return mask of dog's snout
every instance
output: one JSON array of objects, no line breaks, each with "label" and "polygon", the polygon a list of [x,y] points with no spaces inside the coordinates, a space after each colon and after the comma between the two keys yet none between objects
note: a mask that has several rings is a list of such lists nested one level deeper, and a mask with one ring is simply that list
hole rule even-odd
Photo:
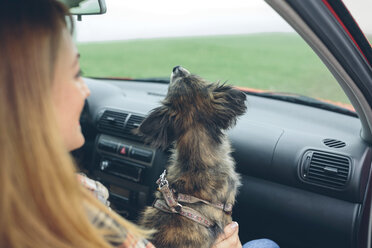
[{"label": "dog's snout", "polygon": [[190,74],[186,69],[181,66],[176,66],[172,69],[174,70],[172,71],[175,76],[186,76]]},{"label": "dog's snout", "polygon": [[190,72],[181,66],[180,65],[176,65],[178,66],[173,67],[172,74],[171,73],[170,83],[172,84],[179,79],[183,77],[189,76],[190,74]]},{"label": "dog's snout", "polygon": [[173,73],[174,73],[182,66],[175,66],[173,69]]},{"label": "dog's snout", "polygon": [[190,72],[181,66],[175,66],[172,71],[171,77],[171,81],[172,83],[175,79],[188,76],[190,75]]}]

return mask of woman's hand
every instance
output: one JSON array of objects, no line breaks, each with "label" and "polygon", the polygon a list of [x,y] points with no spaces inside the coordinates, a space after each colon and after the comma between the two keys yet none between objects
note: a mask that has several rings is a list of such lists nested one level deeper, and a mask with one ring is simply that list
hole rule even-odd
[{"label": "woman's hand", "polygon": [[238,224],[237,222],[232,222],[224,228],[224,233],[219,236],[212,248],[240,248],[242,247],[238,234],[239,231]]}]

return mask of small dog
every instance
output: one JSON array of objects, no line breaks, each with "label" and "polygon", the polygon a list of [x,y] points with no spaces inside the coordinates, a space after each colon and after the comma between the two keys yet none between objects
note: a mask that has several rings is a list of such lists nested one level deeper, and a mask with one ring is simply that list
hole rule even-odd
[{"label": "small dog", "polygon": [[235,163],[230,154],[231,150],[230,144],[224,131],[236,124],[237,117],[243,114],[246,109],[245,101],[247,96],[242,92],[227,85],[209,83],[196,75],[192,75],[184,68],[177,66],[173,70],[167,95],[163,101],[161,106],[154,109],[138,128],[137,133],[143,135],[146,141],[156,147],[166,149],[172,142],[174,145],[167,176],[164,173],[158,181],[160,192],[154,193],[157,199],[152,207],[147,207],[140,219],[140,224],[145,227],[157,229],[152,241],[156,247],[169,248],[183,247],[188,248],[211,248],[219,234],[223,233],[224,227],[232,221],[231,212],[240,182],[240,177],[235,171]]}]

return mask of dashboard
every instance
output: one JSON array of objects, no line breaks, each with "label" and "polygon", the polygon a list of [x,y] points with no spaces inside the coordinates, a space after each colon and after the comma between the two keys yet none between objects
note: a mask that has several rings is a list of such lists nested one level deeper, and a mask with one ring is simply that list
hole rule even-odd
[{"label": "dashboard", "polygon": [[[358,118],[313,107],[252,95],[247,92],[247,113],[239,118],[235,127],[228,131],[238,172],[242,175],[242,183],[232,217],[239,222],[241,243],[257,238],[269,238],[274,240],[282,247],[354,247],[360,237],[367,206],[367,200],[370,196],[369,183],[371,164],[371,147],[360,138],[361,125]],[[87,143],[80,149],[73,152],[79,166],[90,177],[100,181],[109,188],[111,207],[125,218],[135,221],[144,206],[152,204],[157,179],[166,166],[169,156],[169,150],[162,151],[154,149],[143,142],[141,138],[132,132],[153,108],[157,107],[166,94],[168,85],[163,83],[125,80],[85,78],[91,92],[81,116],[81,126]]]}]

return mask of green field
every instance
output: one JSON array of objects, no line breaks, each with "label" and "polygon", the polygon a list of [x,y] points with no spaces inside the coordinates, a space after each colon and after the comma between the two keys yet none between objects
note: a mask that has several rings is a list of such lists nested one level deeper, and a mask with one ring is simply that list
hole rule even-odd
[{"label": "green field", "polygon": [[176,65],[181,65],[192,72],[212,81],[225,81],[238,86],[284,92],[296,93],[341,102],[348,103],[347,99],[337,83],[321,61],[302,39],[297,34],[263,34],[228,36],[217,36],[139,40],[93,43],[79,43],[78,48],[81,55],[81,65],[85,76],[102,77],[128,77],[132,78],[169,77],[172,68]]}]

